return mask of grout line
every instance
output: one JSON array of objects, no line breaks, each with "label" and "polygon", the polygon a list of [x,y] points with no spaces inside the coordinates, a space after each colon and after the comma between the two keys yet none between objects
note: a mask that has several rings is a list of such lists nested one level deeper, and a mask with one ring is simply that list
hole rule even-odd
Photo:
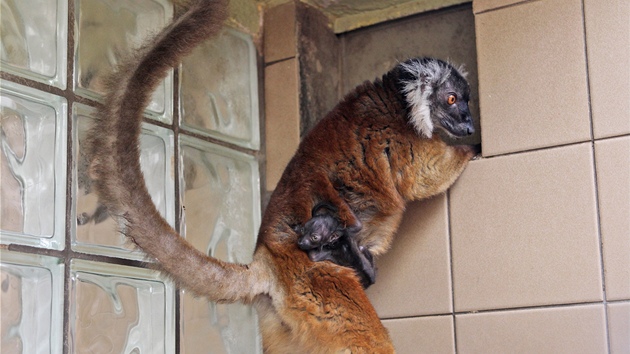
[{"label": "grout line", "polygon": [[72,90],[73,87],[74,73],[75,5],[74,1],[67,1],[66,46],[66,83],[64,93],[67,103],[66,121],[67,127],[67,148],[66,155],[67,159],[66,170],[66,203],[65,218],[66,222],[65,229],[65,249],[63,250],[64,278],[62,327],[62,350],[64,354],[69,353],[71,349],[70,302],[72,279],[71,275],[72,231],[72,215],[73,205],[75,201],[75,195],[73,187],[75,182],[74,167],[75,161],[74,150],[75,148],[73,138],[75,128],[73,125],[73,108],[75,104],[75,96]]},{"label": "grout line", "polygon": [[527,3],[533,3],[541,0],[521,0],[514,3],[505,5],[501,5],[493,8],[474,13],[474,15],[478,15],[496,11],[504,9],[518,6],[523,5]]},{"label": "grout line", "polygon": [[63,352],[66,353],[70,351],[69,345],[70,341],[70,323],[69,309],[70,297],[70,286],[71,282],[70,271],[70,265],[72,250],[72,220],[72,212],[75,201],[75,194],[74,185],[76,176],[74,174],[75,161],[73,136],[75,127],[73,127],[73,112],[74,100],[69,97],[72,95],[67,95],[66,120],[67,125],[66,130],[66,175],[65,212],[65,233],[64,237],[65,247],[61,252],[61,256],[64,266],[64,293],[63,297],[64,301],[63,310]]},{"label": "grout line", "polygon": [[449,250],[448,254],[449,258],[450,275],[451,295],[451,313],[453,325],[453,338],[454,346],[453,346],[455,354],[458,352],[457,343],[456,314],[455,309],[454,275],[453,258],[453,248],[451,220],[451,191],[449,188],[446,193],[446,203],[447,211],[446,215],[447,219],[447,224],[448,244]]},{"label": "grout line", "polygon": [[[503,157],[517,155],[524,153],[536,152],[541,151],[572,146],[586,143],[590,143],[607,140],[626,137],[630,136],[630,133],[625,133],[617,134],[609,136],[597,138],[593,138],[592,119],[591,122],[591,138],[587,140],[582,140],[554,145],[547,146],[527,149],[516,151],[501,153],[488,156],[480,156],[479,160],[490,159]],[[590,114],[590,101],[589,103],[589,116]],[[590,91],[588,96],[590,99]]]},{"label": "grout line", "polygon": [[268,62],[264,62],[263,65],[263,69],[269,66],[280,63],[289,61],[295,59],[297,59],[297,55],[293,55],[293,56],[288,57],[275,60]]},{"label": "grout line", "polygon": [[66,98],[67,88],[66,90],[35,80],[31,78],[21,76],[4,71],[0,71],[0,79],[9,81],[25,86],[32,88],[58,96]]},{"label": "grout line", "polygon": [[609,300],[606,301],[607,304],[612,304],[629,303],[630,305],[630,298],[625,299]]},{"label": "grout line", "polygon": [[596,138],[593,139],[594,142],[604,141],[613,139],[622,138],[630,136],[630,133],[620,133],[622,134],[617,134],[609,136],[604,137]]},{"label": "grout line", "polygon": [[62,327],[63,325],[62,334],[62,352],[66,354],[70,352],[70,344],[71,340],[69,319],[70,305],[70,291],[71,285],[70,262],[70,257],[63,257],[64,270],[64,274],[63,297],[62,295],[63,301]]},{"label": "grout line", "polygon": [[[179,161],[180,155],[179,147],[180,121],[180,79],[179,77],[181,65],[179,65],[173,70],[172,98],[172,124],[171,128],[173,132],[173,156],[174,196],[174,203],[175,217],[174,224],[176,232],[181,236],[181,204],[180,175]],[[174,340],[175,352],[178,353],[181,345],[181,324],[180,320],[181,314],[181,307],[180,288],[175,282],[174,306],[174,323],[175,327]]]},{"label": "grout line", "polygon": [[581,3],[584,47],[585,71],[587,94],[587,99],[588,113],[590,120],[591,147],[592,169],[594,185],[594,198],[596,209],[597,232],[599,252],[600,262],[600,274],[602,285],[602,294],[604,309],[605,328],[606,338],[607,352],[610,353],[611,343],[609,324],[608,307],[606,289],[605,269],[603,247],[603,241],[601,225],[601,219],[600,198],[599,198],[597,165],[596,161],[595,144],[594,125],[592,111],[591,86],[590,78],[587,37],[585,2],[583,0]]},{"label": "grout line", "polygon": [[630,134],[626,133],[621,134],[587,140],[580,141],[552,146],[543,147],[505,153],[487,156],[480,155],[472,160],[479,161],[488,160],[496,158],[515,156],[522,154],[536,152],[540,152],[553,149],[569,147],[584,144],[589,143],[593,146],[595,142],[605,141],[614,139],[630,137]]},{"label": "grout line", "polygon": [[581,140],[573,142],[569,142],[555,145],[533,148],[516,151],[501,153],[493,155],[487,156],[482,156],[481,159],[488,159],[497,158],[516,155],[527,153],[543,151],[553,149],[567,147],[587,143],[592,143],[592,138],[587,140]]},{"label": "grout line", "polygon": [[[595,305],[605,305],[604,301],[589,301],[585,302],[568,303],[558,304],[551,304],[530,306],[512,307],[491,309],[475,310],[463,311],[447,313],[440,313],[391,317],[380,318],[383,320],[395,320],[417,318],[424,318],[446,316],[473,315],[477,314],[492,313],[515,312],[521,312],[534,310],[551,309],[577,307]],[[625,303],[630,302],[630,298],[629,300],[617,300],[613,303]]]},{"label": "grout line", "polygon": [[134,259],[122,258],[111,256],[88,253],[79,252],[71,249],[57,250],[35,247],[37,246],[32,246],[17,244],[9,244],[7,249],[12,252],[16,252],[28,254],[40,255],[54,257],[62,259],[68,258],[68,262],[71,259],[77,259],[112,264],[135,267],[150,268],[152,267],[153,262]]},{"label": "grout line", "polygon": [[[185,127],[180,127],[182,128],[177,128],[178,132],[178,135],[183,135],[191,137],[205,141],[213,144],[218,145],[256,157],[260,154],[260,150],[256,150],[240,146],[230,142],[224,141],[190,130]],[[168,128],[172,129],[171,127]]]}]

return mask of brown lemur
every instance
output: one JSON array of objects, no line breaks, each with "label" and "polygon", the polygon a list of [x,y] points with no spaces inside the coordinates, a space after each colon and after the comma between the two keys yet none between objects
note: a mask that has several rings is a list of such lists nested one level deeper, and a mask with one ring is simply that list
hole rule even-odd
[{"label": "brown lemur", "polygon": [[138,142],[143,113],[152,92],[166,73],[197,45],[220,31],[227,12],[226,0],[199,0],[191,3],[188,10],[120,66],[107,83],[108,91],[86,143],[91,162],[90,170],[97,193],[110,212],[126,221],[124,232],[182,287],[211,301],[251,303],[257,310],[264,351],[268,353],[389,353],[394,351],[389,335],[369,301],[354,270],[328,262],[313,262],[298,246],[298,234],[293,227],[307,223],[316,204],[324,202],[335,206],[337,219],[345,226],[359,229],[352,238],[376,257],[388,249],[408,201],[425,198],[444,192],[456,179],[476,152],[470,146],[447,146],[434,131],[438,128],[455,137],[470,134],[473,128],[468,106],[468,84],[460,72],[445,62],[433,59],[413,59],[398,65],[380,79],[362,84],[352,91],[304,137],[273,193],[263,216],[253,260],[250,264],[238,264],[221,261],[196,250],[161,217],[148,194],[140,167]]}]

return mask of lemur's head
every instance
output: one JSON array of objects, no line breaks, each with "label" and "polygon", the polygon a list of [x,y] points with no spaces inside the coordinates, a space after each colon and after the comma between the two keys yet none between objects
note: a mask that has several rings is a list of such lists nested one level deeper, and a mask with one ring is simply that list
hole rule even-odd
[{"label": "lemur's head", "polygon": [[430,58],[414,58],[399,64],[401,89],[409,106],[409,120],[420,135],[430,138],[436,129],[441,129],[451,136],[456,138],[468,136],[474,133],[473,121],[468,105],[470,93],[470,89],[464,72],[441,60]]}]

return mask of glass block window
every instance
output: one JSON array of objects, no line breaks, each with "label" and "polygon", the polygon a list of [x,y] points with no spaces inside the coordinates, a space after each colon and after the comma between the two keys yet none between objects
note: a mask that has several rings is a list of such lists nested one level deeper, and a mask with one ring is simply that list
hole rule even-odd
[{"label": "glass block window", "polygon": [[[96,254],[109,255],[132,259],[145,259],[144,255],[140,250],[136,249],[124,235],[116,231],[122,225],[118,225],[118,221],[109,215],[103,205],[99,203],[98,198],[92,188],[92,182],[89,176],[87,157],[81,147],[94,118],[94,108],[80,104],[75,104],[73,110],[74,138],[76,142],[74,157],[77,162],[74,171],[73,185],[76,197],[73,211],[72,226],[76,228],[72,234],[72,248],[78,251],[84,251]],[[162,127],[145,123],[140,137],[141,151],[141,167],[146,179],[147,187],[158,210],[165,219],[174,227],[174,172],[172,164],[174,150],[173,131]]]},{"label": "glass block window", "polygon": [[207,42],[195,49],[191,55],[184,60],[181,66],[181,95],[182,127],[203,134],[248,148],[258,149],[260,144],[259,135],[256,54],[251,38],[235,30],[226,29],[216,40]]},{"label": "glass block window", "polygon": [[0,63],[3,71],[10,72],[37,81],[52,85],[62,89],[66,89],[67,15],[67,0],[1,0],[0,5]]},{"label": "glass block window", "polygon": [[[0,198],[0,269],[1,353],[197,353],[201,352],[262,353],[255,312],[250,306],[217,304],[192,296],[156,271],[147,256],[117,231],[121,226],[102,205],[94,191],[83,144],[103,95],[103,80],[128,52],[165,26],[175,14],[172,0],[0,0]],[[176,67],[156,91],[146,111],[140,140],[141,165],[150,195],[163,217],[200,251],[228,261],[250,263],[261,218],[261,198],[258,153],[260,147],[258,106],[257,55],[250,35],[227,28],[217,40],[207,42],[180,67]]]},{"label": "glass block window", "polygon": [[[90,98],[99,99],[103,92],[103,80],[109,72],[119,64],[122,53],[126,53],[129,48],[135,48],[141,45],[149,37],[167,24],[172,17],[173,11],[171,2],[164,0],[75,0],[75,24],[76,28],[74,84],[78,93]],[[148,107],[149,116],[167,123],[172,122],[172,74],[170,74],[155,91]]]},{"label": "glass block window", "polygon": [[[226,260],[249,264],[254,250],[257,229],[259,225],[260,205],[254,202],[260,193],[257,163],[252,156],[225,148],[221,146],[185,136],[180,138],[180,166],[183,178],[179,179],[183,207],[182,212],[182,232],[192,244],[213,256],[226,257]],[[227,255],[215,255],[218,242],[229,245]],[[209,229],[214,231],[209,234]]]},{"label": "glass block window", "polygon": [[71,351],[78,353],[102,352],[121,353],[174,353],[174,316],[173,285],[155,271],[140,268],[77,260],[73,260],[71,264],[70,307],[69,311],[71,336],[73,340],[71,344]]},{"label": "glass block window", "polygon": [[14,243],[57,249],[64,249],[65,217],[66,152],[67,135],[66,112],[66,100],[60,97],[2,80],[0,84],[0,124],[1,176],[0,194],[2,201],[0,219],[0,227],[3,244]]},{"label": "glass block window", "polygon": [[[180,139],[180,167],[181,171],[180,185],[182,209],[182,234],[197,248],[214,257],[231,262],[248,263],[252,261],[257,229],[260,222],[260,210],[259,203],[254,202],[260,193],[258,172],[256,160],[251,156],[183,135]],[[255,314],[251,307],[238,304],[213,304],[197,298],[182,289],[181,296],[181,339],[183,348],[196,348],[209,338],[215,348],[223,348],[223,352],[232,353],[255,353],[251,350],[257,347],[258,338]]]},{"label": "glass block window", "polygon": [[0,347],[3,353],[62,353],[63,305],[63,274],[64,266],[61,259],[33,254],[24,254],[0,250],[0,293],[1,299],[0,303],[1,321],[0,332],[1,340]]}]

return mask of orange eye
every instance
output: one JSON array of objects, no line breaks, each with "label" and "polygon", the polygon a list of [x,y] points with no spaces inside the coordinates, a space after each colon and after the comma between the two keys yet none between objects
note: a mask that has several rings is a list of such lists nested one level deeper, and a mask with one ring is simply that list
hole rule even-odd
[{"label": "orange eye", "polygon": [[450,105],[454,104],[457,100],[455,95],[449,95],[447,99],[447,103]]}]

